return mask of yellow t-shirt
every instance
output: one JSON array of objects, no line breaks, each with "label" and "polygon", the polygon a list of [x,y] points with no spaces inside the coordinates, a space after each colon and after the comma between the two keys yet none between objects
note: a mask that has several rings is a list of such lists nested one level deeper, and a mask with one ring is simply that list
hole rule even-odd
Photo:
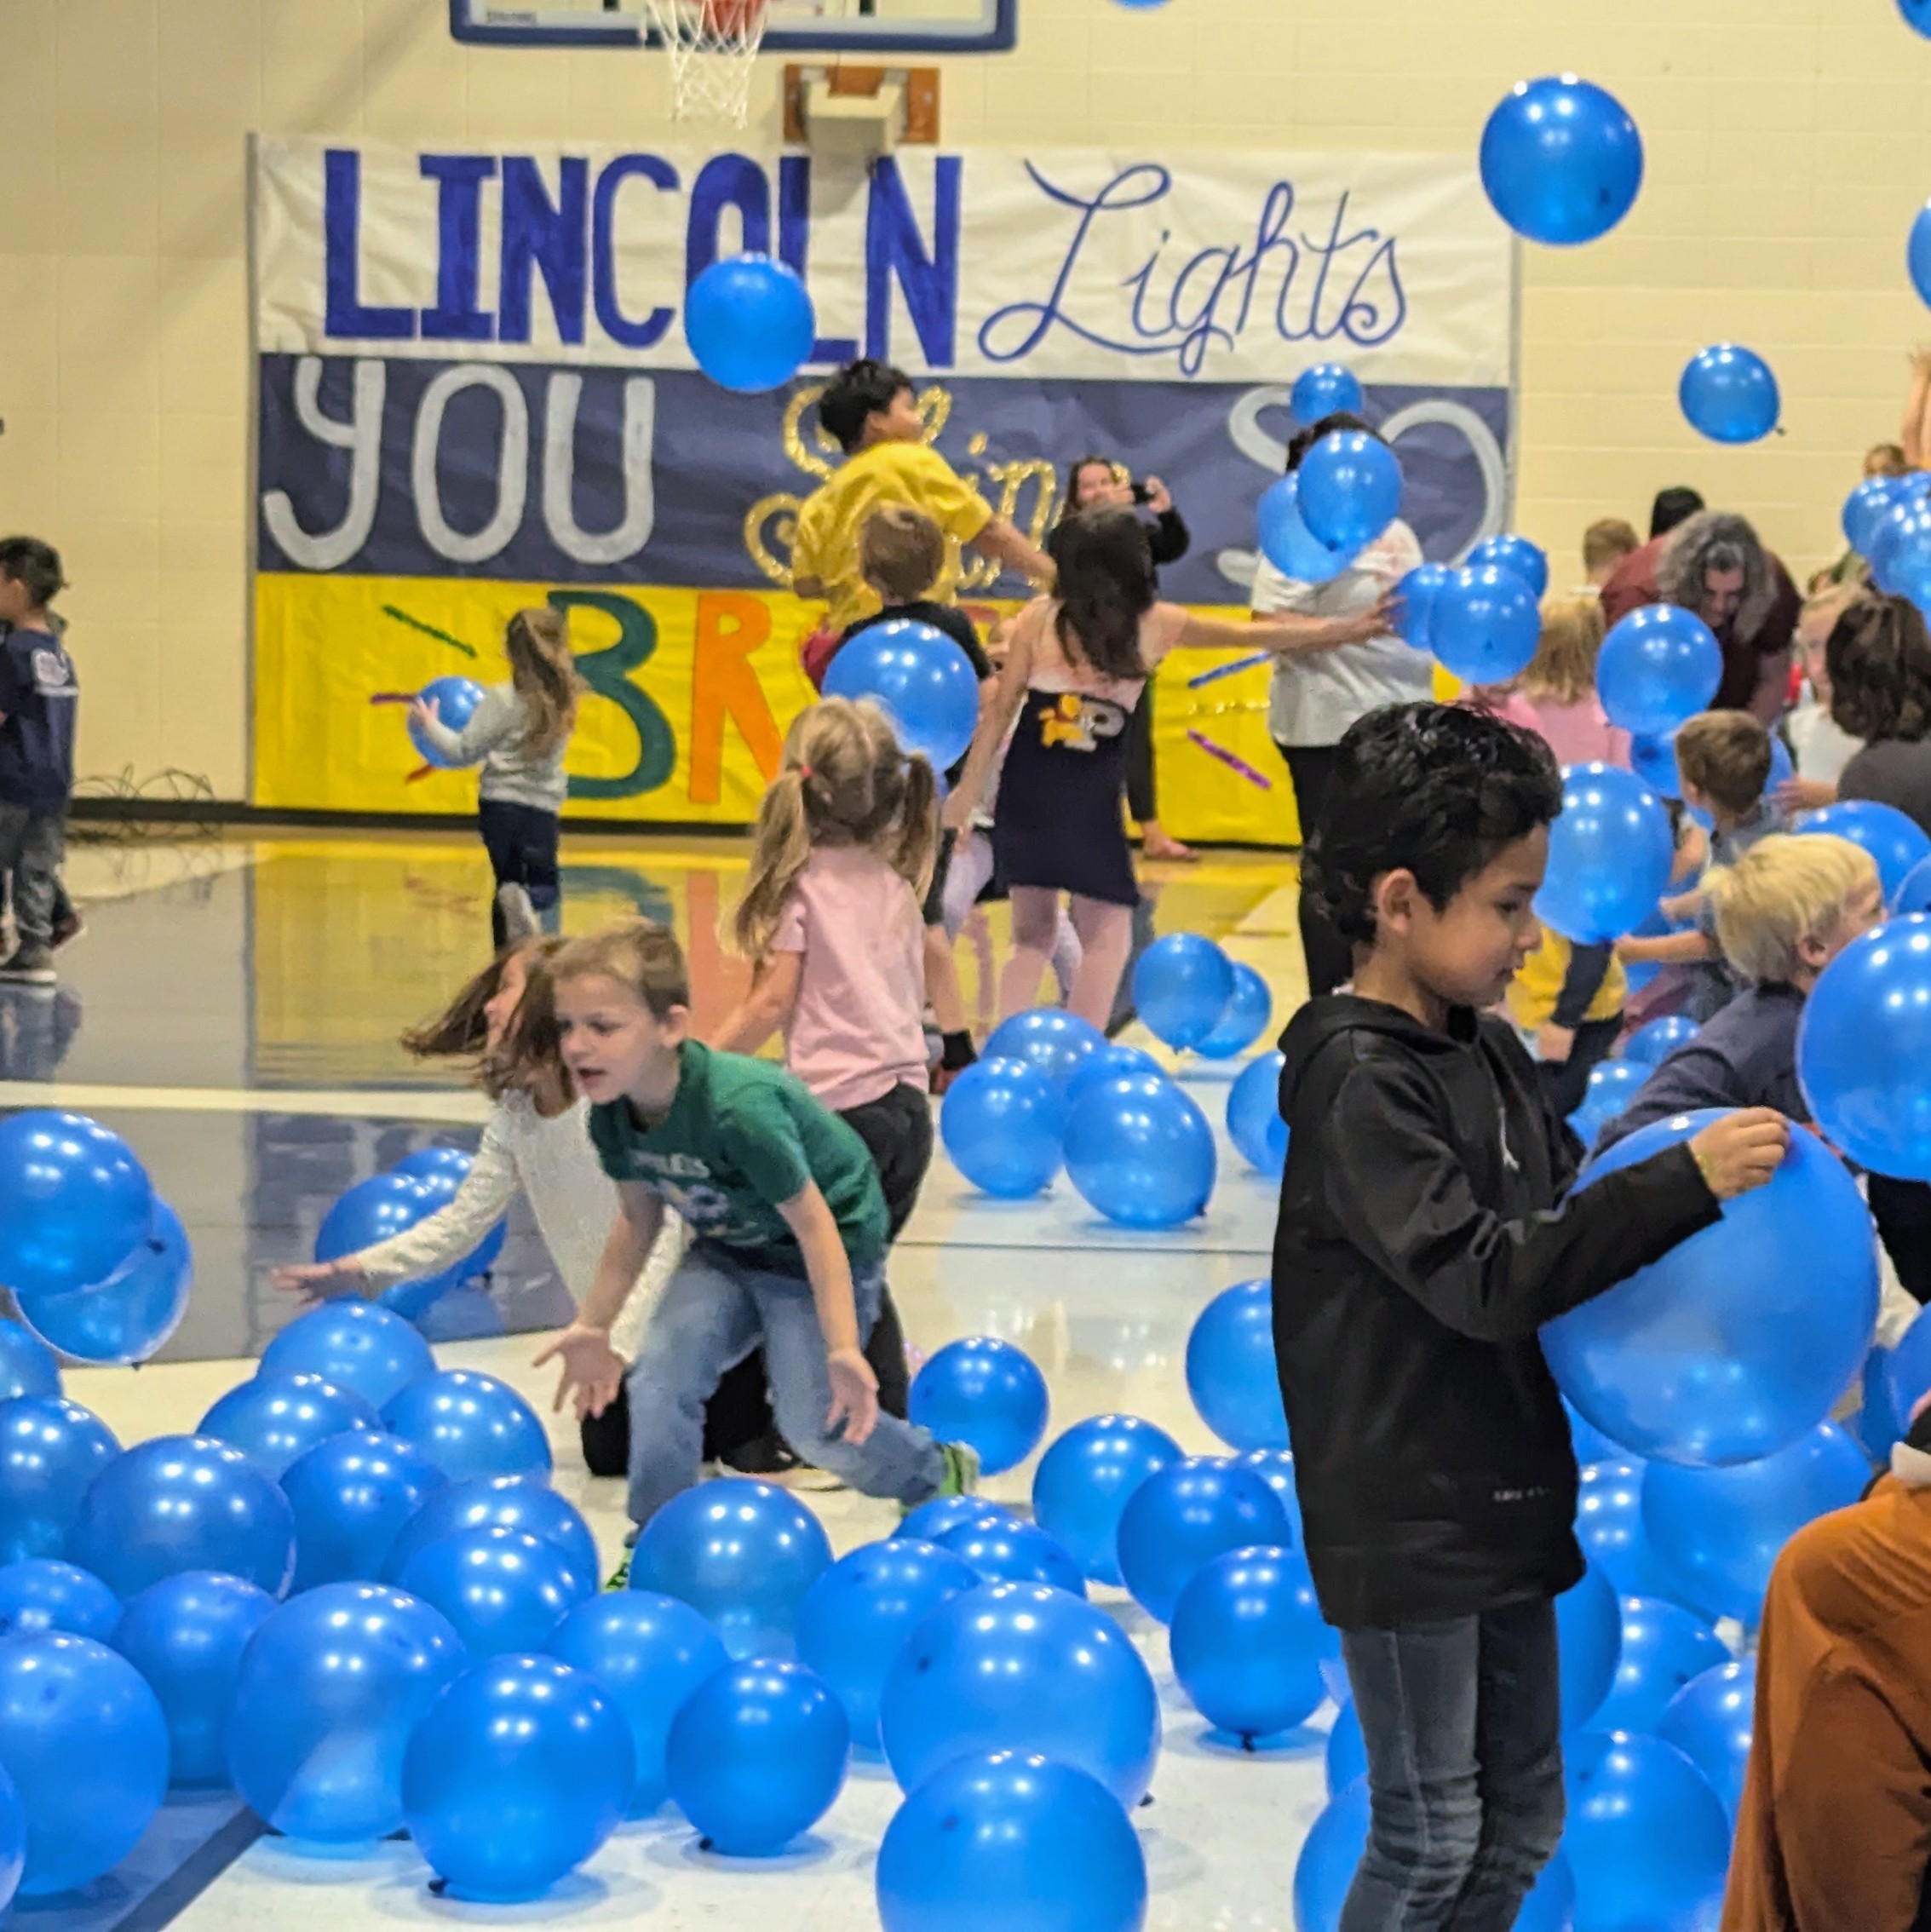
[{"label": "yellow t-shirt", "polygon": [[[1570,941],[1545,928],[1542,944],[1529,956],[1509,987],[1506,998],[1511,1018],[1524,1032],[1535,1032],[1552,1017],[1568,971],[1572,952]],[[1627,994],[1626,975],[1621,963],[1612,957],[1597,992],[1583,1015],[1587,1021],[1612,1019],[1623,1010]]]},{"label": "yellow t-shirt", "polygon": [[881,608],[879,596],[865,583],[859,570],[859,536],[865,519],[887,503],[905,504],[932,518],[951,540],[940,579],[928,595],[934,601],[951,601],[959,577],[957,545],[974,539],[993,515],[979,492],[958,475],[940,452],[922,443],[888,440],[851,454],[838,471],[810,496],[798,513],[793,555],[794,575],[819,579],[829,601],[828,625],[839,631]]}]

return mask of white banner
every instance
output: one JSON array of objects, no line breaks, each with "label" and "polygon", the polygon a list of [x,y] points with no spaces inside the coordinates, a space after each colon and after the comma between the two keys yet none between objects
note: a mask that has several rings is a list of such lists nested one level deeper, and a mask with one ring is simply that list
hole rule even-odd
[{"label": "white banner", "polygon": [[674,143],[648,151],[557,142],[492,151],[306,139],[260,141],[255,187],[258,348],[264,352],[692,368],[679,313],[687,283],[713,260],[748,248],[779,255],[804,275],[817,311],[817,365],[876,354],[919,375],[1277,384],[1316,360],[1342,361],[1369,384],[1506,388],[1511,383],[1512,247],[1466,161],[1422,155],[1284,154],[1179,149],[1150,158],[1128,149],[903,151],[862,174],[793,154]]}]

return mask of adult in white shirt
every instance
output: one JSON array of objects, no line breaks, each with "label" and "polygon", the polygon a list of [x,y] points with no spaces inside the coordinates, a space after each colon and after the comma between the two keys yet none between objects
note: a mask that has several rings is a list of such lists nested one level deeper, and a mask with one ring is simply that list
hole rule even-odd
[{"label": "adult in white shirt", "polygon": [[[1319,584],[1293,580],[1261,556],[1252,586],[1250,609],[1256,618],[1299,614],[1308,621],[1290,647],[1278,658],[1272,676],[1268,730],[1290,771],[1304,849],[1323,806],[1339,739],[1357,719],[1386,704],[1428,699],[1433,693],[1433,658],[1409,645],[1393,628],[1394,586],[1423,559],[1412,529],[1398,518],[1336,576]],[[1317,901],[1302,892],[1300,923],[1311,995],[1330,992],[1352,976],[1351,948],[1329,924]],[[1340,430],[1374,431],[1358,416],[1337,412],[1299,432],[1290,445],[1287,468],[1292,472],[1318,439]]]}]

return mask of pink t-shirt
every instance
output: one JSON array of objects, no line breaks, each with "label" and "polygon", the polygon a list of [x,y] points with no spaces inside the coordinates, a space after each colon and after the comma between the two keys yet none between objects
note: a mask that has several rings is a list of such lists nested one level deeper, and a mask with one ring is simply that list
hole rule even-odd
[{"label": "pink t-shirt", "polygon": [[1610,724],[1600,702],[1593,694],[1575,704],[1566,704],[1552,699],[1533,699],[1516,691],[1494,708],[1500,716],[1543,737],[1561,766],[1601,762],[1628,770],[1631,762],[1629,733]]},{"label": "pink t-shirt", "polygon": [[910,884],[874,852],[852,846],[815,848],[780,915],[772,950],[802,955],[799,989],[786,1033],[786,1064],[826,1107],[840,1112],[880,1098],[899,1083],[924,1089],[928,1074],[922,1015],[924,998],[923,934],[921,908]]}]

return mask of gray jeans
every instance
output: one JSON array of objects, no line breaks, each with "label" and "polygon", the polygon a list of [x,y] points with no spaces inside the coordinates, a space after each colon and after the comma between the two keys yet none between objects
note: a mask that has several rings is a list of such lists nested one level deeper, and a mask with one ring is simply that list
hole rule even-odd
[{"label": "gray jeans", "polygon": [[[629,1515],[638,1527],[698,1480],[702,1459],[704,1406],[725,1373],[762,1343],[777,1427],[797,1455],[862,1493],[915,1504],[936,1495],[944,1478],[944,1458],[928,1432],[882,1413],[862,1446],[825,1429],[833,1396],[825,1366],[825,1345],[809,1285],[802,1277],[753,1268],[715,1245],[698,1241],[669,1282],[647,1326],[629,1376]],[[854,1289],[860,1336],[869,1333],[877,1317],[883,1280],[882,1268],[857,1276]]]},{"label": "gray jeans", "polygon": [[39,814],[20,806],[0,803],[0,874],[10,875],[14,918],[20,944],[43,949],[50,944],[55,907],[60,891],[60,869],[64,852],[64,813]]}]

